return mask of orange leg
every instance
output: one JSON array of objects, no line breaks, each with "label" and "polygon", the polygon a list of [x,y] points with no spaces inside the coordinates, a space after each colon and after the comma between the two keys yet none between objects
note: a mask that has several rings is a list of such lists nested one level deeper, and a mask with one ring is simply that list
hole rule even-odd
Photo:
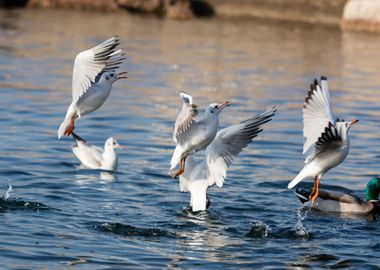
[{"label": "orange leg", "polygon": [[173,178],[175,178],[179,176],[184,172],[185,168],[185,164],[187,157],[186,155],[185,157],[181,159],[180,163],[180,167],[178,171],[172,173],[171,176]]},{"label": "orange leg", "polygon": [[64,135],[67,136],[71,135],[75,127],[74,122],[74,118],[71,118],[70,124],[69,126],[65,131]]},{"label": "orange leg", "polygon": [[319,188],[320,180],[319,176],[316,176],[314,179],[314,184],[313,189],[309,197],[309,199],[313,200],[312,201],[312,204],[314,204],[314,203],[317,198],[319,194]]}]

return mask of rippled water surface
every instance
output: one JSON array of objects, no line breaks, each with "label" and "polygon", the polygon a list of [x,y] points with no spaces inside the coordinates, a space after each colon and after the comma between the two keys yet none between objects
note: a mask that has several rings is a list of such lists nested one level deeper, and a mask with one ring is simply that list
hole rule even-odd
[{"label": "rippled water surface", "polygon": [[[295,195],[286,186],[302,167],[302,104],[309,84],[314,77],[328,75],[335,114],[346,119],[359,118],[361,122],[352,129],[351,151],[346,161],[323,178],[321,187],[352,192],[360,196],[368,180],[379,172],[380,37],[365,34],[345,33],[331,27],[239,20],[204,20],[184,22],[132,16],[122,13],[90,13],[28,10],[30,11],[0,11],[0,150],[0,191],[6,195],[0,201],[0,269],[129,269],[185,268],[216,269],[222,268],[291,269],[326,268],[379,269],[380,235],[379,223],[367,217],[324,215],[303,210]],[[274,105],[278,107],[277,115],[231,167],[224,188],[210,188],[211,207],[207,213],[193,214],[184,211],[189,201],[189,194],[179,192],[178,181],[167,176],[171,154],[174,146],[171,137],[173,123],[180,107],[178,90],[186,90],[194,95],[197,102],[202,108],[212,101],[230,100],[234,104],[222,113],[221,124],[225,126],[245,119]],[[72,65],[75,54],[117,33],[126,52],[127,60],[121,67],[129,73],[129,79],[115,83],[111,96],[100,110],[78,121],[77,132],[91,143],[101,146],[107,137],[114,136],[128,148],[119,152],[119,172],[110,173],[81,169],[71,151],[72,139],[57,140],[56,132],[70,102]],[[303,185],[311,186],[310,180]]]}]

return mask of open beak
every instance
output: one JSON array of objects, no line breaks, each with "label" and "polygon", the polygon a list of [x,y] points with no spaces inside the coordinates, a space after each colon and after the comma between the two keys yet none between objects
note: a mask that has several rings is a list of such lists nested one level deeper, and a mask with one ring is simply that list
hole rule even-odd
[{"label": "open beak", "polygon": [[355,119],[350,122],[350,126],[352,126],[358,122],[360,121],[357,119]]},{"label": "open beak", "polygon": [[118,144],[117,145],[116,144],[114,148],[119,149],[126,149],[126,147],[124,145]]},{"label": "open beak", "polygon": [[225,102],[221,103],[219,107],[220,107],[220,111],[221,110],[230,105],[230,102],[228,101],[223,101]]},{"label": "open beak", "polygon": [[116,78],[117,80],[122,79],[126,79],[127,78],[126,74],[128,73],[126,72],[120,72],[122,73],[118,73],[116,76]]}]

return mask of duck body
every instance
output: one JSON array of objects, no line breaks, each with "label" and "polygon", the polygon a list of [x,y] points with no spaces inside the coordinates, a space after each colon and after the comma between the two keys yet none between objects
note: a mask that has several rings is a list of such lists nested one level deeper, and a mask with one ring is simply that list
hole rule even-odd
[{"label": "duck body", "polygon": [[[366,199],[362,199],[354,195],[341,192],[336,192],[324,190],[319,190],[319,194],[314,204],[313,203],[310,208],[319,210],[323,212],[344,213],[357,214],[380,213],[380,203],[378,199],[378,196],[380,192],[380,178],[375,178],[368,182],[365,192],[366,196]],[[307,204],[310,200],[309,197],[312,190],[310,189],[305,189],[297,188],[296,193],[297,196],[303,204]]]}]

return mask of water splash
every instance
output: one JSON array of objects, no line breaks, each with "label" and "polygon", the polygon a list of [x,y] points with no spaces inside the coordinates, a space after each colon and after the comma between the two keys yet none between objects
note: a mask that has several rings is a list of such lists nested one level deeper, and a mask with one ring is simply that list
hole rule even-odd
[{"label": "water splash", "polygon": [[301,236],[307,236],[309,233],[303,224],[303,222],[307,216],[310,211],[310,210],[307,209],[307,210],[303,208],[299,208],[297,211],[297,222],[294,227],[296,231],[296,235]]},{"label": "water splash", "polygon": [[13,188],[11,184],[11,179],[8,179],[8,189],[4,194],[2,197],[5,201],[6,200],[10,197],[11,192]]},{"label": "water splash", "polygon": [[260,221],[256,222],[258,223],[253,224],[250,230],[246,235],[247,237],[254,238],[267,238],[270,231],[270,227],[266,224]]}]

